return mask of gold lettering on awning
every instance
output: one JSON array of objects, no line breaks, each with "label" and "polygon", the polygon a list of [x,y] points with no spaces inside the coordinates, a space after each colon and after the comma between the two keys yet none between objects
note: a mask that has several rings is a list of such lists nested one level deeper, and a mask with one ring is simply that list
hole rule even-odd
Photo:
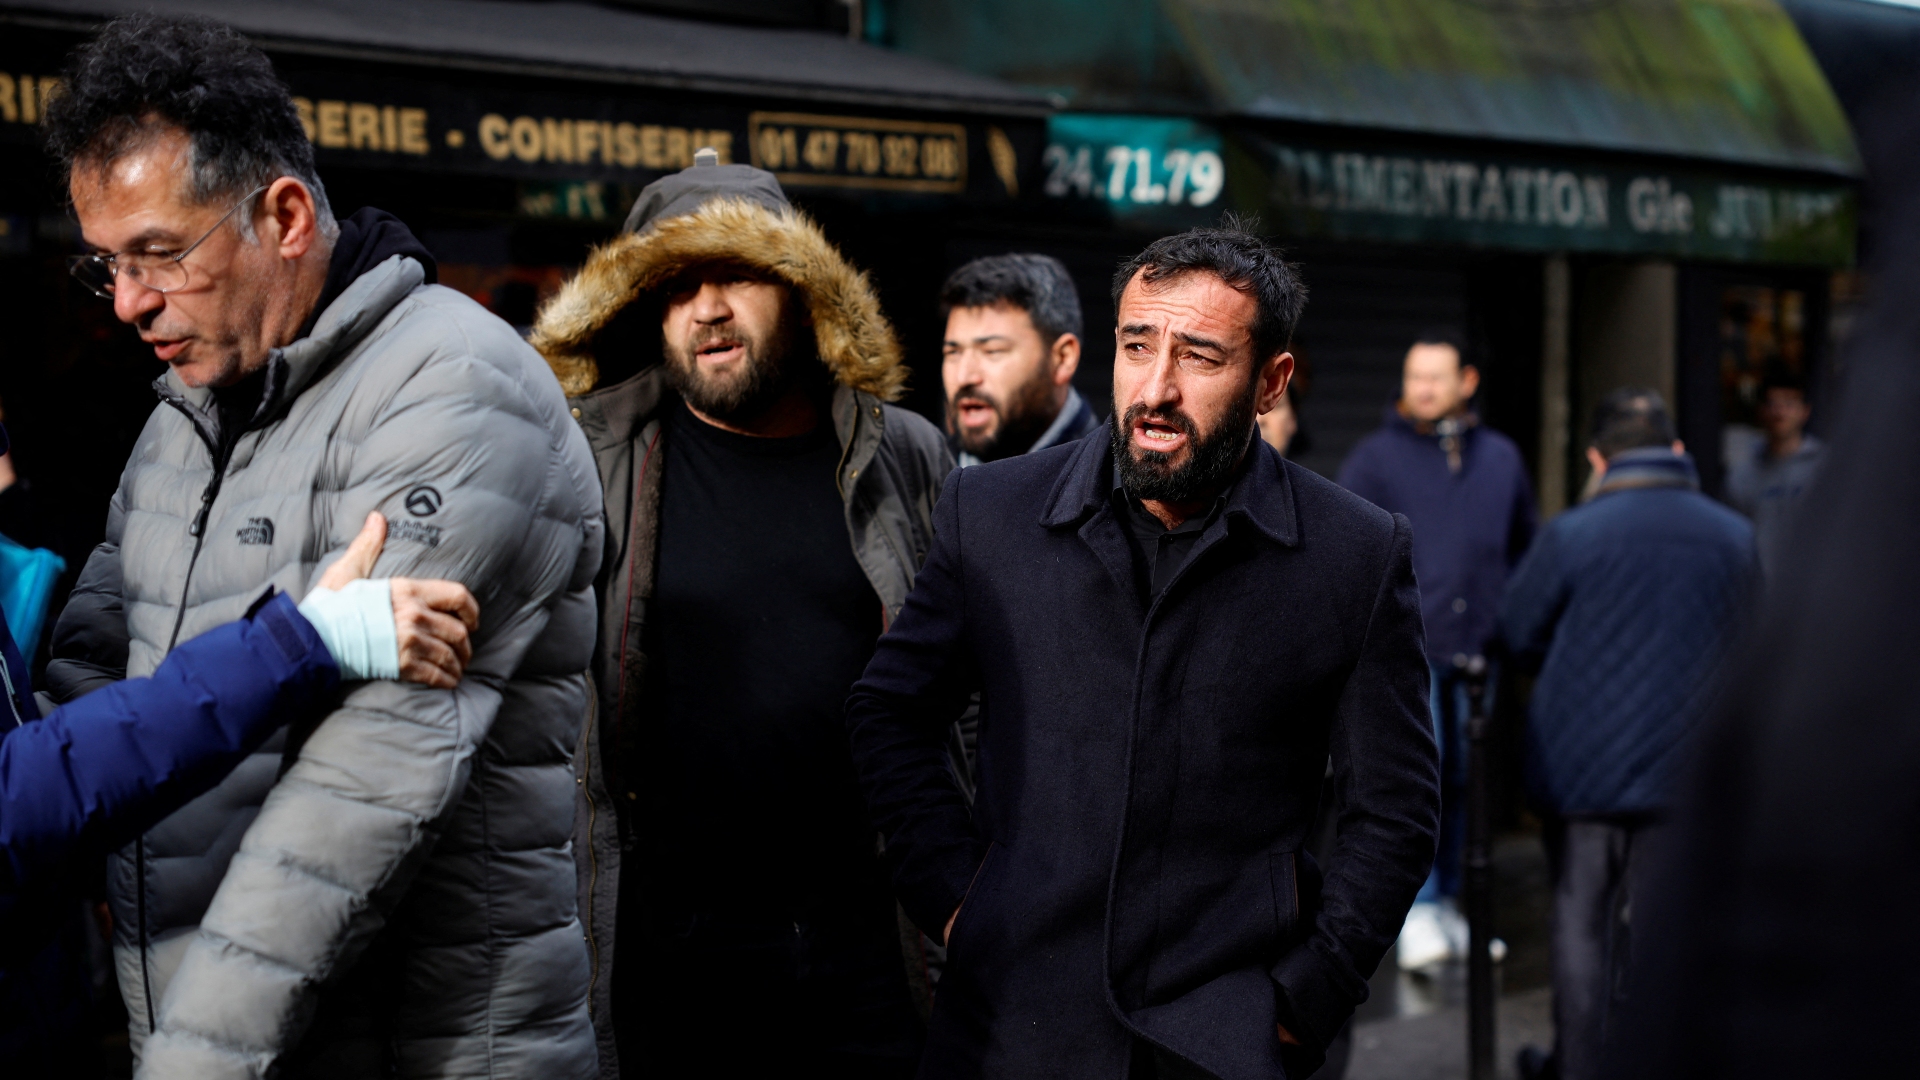
[{"label": "gold lettering on awning", "polygon": [[749,118],[748,142],[753,165],[773,172],[782,184],[958,194],[966,189],[967,131],[959,124],[756,111]]},{"label": "gold lettering on awning", "polygon": [[329,99],[315,100],[297,95],[292,100],[301,125],[310,141],[322,148],[426,156],[430,150],[427,109],[416,107]]}]

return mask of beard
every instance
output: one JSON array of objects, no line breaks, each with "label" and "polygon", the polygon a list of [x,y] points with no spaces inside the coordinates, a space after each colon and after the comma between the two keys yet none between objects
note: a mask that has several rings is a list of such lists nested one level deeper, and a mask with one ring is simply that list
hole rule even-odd
[{"label": "beard", "polygon": [[[793,351],[793,320],[785,316],[770,335],[753,336],[737,325],[699,327],[683,351],[663,341],[662,350],[669,385],[700,414],[729,422],[753,421],[786,395],[794,383],[789,364]],[[702,370],[698,360],[699,351],[712,342],[735,339],[742,344],[743,357],[735,370],[722,373]]]},{"label": "beard", "polygon": [[[1169,503],[1189,503],[1214,495],[1226,486],[1239,464],[1254,433],[1256,414],[1256,383],[1249,383],[1242,394],[1230,403],[1216,430],[1202,434],[1192,417],[1178,410],[1151,410],[1139,403],[1128,408],[1124,416],[1116,414],[1111,429],[1111,444],[1115,467],[1126,491],[1135,499]],[[1131,432],[1136,421],[1148,417],[1176,428],[1189,436],[1186,460],[1177,462],[1176,455],[1134,447]]]},{"label": "beard", "polygon": [[[1044,370],[1016,389],[1012,399],[1004,403],[997,400],[977,383],[963,387],[949,400],[949,425],[962,449],[984,461],[992,461],[1025,453],[1057,418],[1049,413],[1053,385]],[[970,432],[961,428],[954,419],[958,415],[961,402],[978,402],[993,410],[995,421],[987,431]]]}]

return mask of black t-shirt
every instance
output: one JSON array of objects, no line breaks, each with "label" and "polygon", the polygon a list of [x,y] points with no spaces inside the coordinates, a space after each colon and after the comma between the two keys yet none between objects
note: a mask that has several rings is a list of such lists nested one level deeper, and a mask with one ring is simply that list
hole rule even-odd
[{"label": "black t-shirt", "polygon": [[682,403],[667,422],[657,577],[643,644],[650,659],[644,688],[652,729],[642,733],[634,769],[644,806],[635,823],[651,910],[670,922],[678,915],[719,912],[751,918],[785,919],[839,903],[856,881],[875,881],[875,834],[858,791],[845,729],[845,703],[882,630],[883,607],[855,558],[835,480],[842,450],[829,422],[795,438],[760,438],[729,433],[697,419]]}]

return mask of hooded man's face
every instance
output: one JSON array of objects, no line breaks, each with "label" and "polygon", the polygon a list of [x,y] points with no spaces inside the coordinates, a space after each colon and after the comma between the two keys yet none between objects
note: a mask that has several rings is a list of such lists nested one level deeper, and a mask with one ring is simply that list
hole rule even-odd
[{"label": "hooded man's face", "polygon": [[751,420],[783,397],[792,383],[786,362],[802,319],[793,310],[792,288],[740,266],[720,264],[691,269],[668,285],[662,322],[663,352],[671,384],[698,414],[724,421]]}]

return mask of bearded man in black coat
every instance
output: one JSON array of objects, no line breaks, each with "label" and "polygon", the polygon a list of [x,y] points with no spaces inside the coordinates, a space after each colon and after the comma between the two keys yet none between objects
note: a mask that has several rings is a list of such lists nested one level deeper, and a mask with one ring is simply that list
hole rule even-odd
[{"label": "bearded man in black coat", "polygon": [[[1231,224],[1160,239],[1118,271],[1113,423],[1071,444],[954,473],[936,506],[934,549],[848,704],[855,758],[908,914],[949,947],[921,1077],[1276,1080],[1309,1075],[1366,990],[1433,860],[1439,794],[1409,524],[1284,459],[1253,437],[1257,415],[1278,404],[1293,370],[1287,342],[1305,298],[1293,268],[1255,235]],[[976,802],[965,802],[944,758],[944,732],[976,691],[981,700]],[[1339,835],[1323,871],[1303,851],[1331,754]]]}]

